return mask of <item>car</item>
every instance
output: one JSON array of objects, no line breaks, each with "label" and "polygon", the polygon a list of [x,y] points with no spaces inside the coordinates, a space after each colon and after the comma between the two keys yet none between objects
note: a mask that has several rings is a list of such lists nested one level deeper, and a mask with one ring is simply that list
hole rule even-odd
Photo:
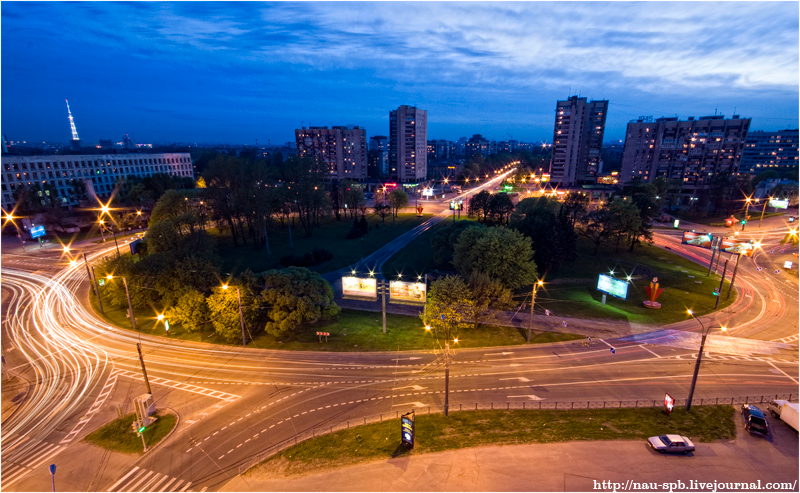
[{"label": "car", "polygon": [[691,440],[687,437],[674,434],[666,434],[666,435],[651,437],[648,440],[648,445],[655,450],[661,453],[680,453],[687,454],[694,451],[695,447]]},{"label": "car", "polygon": [[766,437],[770,434],[769,426],[766,418],[763,412],[756,406],[749,404],[743,404],[741,409],[742,417],[743,415],[745,429],[752,434],[754,434]]}]

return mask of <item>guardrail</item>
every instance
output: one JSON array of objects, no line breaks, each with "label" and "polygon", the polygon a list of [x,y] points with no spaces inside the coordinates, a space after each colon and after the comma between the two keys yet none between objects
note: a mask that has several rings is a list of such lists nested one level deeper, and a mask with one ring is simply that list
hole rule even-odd
[{"label": "guardrail", "polygon": [[[554,410],[631,408],[663,407],[664,400],[640,400],[586,401],[538,401],[506,402],[462,403],[450,405],[450,412],[485,410]],[[346,420],[333,425],[316,427],[284,440],[260,453],[238,467],[240,475],[274,455],[290,447],[309,439],[358,426],[370,424],[392,419],[399,419],[401,410],[393,412],[380,413]],[[692,406],[713,405],[730,405],[750,403],[757,404],[767,402],[774,399],[792,400],[799,396],[791,393],[770,395],[735,397],[697,398],[692,400]],[[418,415],[443,413],[443,405],[433,405],[413,408]],[[687,399],[675,399],[674,407],[686,406]]]}]

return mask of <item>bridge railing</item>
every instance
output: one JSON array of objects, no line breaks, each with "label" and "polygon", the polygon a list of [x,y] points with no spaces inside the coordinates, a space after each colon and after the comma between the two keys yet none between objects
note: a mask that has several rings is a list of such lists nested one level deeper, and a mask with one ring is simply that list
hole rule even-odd
[{"label": "bridge railing", "polygon": [[[583,409],[624,408],[648,408],[664,406],[664,400],[638,399],[639,400],[581,401],[548,401],[544,400],[515,402],[495,402],[454,403],[450,405],[450,412],[485,410],[560,410]],[[258,465],[277,453],[309,439],[330,434],[355,427],[400,418],[401,410],[346,419],[336,424],[316,427],[288,438],[257,454],[239,466],[239,475]],[[799,396],[791,393],[754,396],[697,398],[692,400],[692,406],[714,405],[763,404],[775,399],[792,401]],[[440,414],[444,411],[444,405],[432,405],[413,408],[417,415]],[[675,399],[674,407],[682,407],[686,405],[687,399]]]}]

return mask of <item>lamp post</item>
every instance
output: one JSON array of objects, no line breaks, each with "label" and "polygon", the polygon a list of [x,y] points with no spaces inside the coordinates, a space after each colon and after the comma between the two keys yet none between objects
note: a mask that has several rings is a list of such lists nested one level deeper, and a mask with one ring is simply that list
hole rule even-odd
[{"label": "lamp post", "polygon": [[537,281],[539,282],[533,283],[532,292],[532,300],[531,304],[529,321],[528,326],[527,339],[527,343],[530,343],[531,340],[532,320],[536,295],[538,288],[539,287],[543,286],[543,281],[539,280]]},{"label": "lamp post", "polygon": [[23,252],[23,253],[27,252],[25,250],[24,241],[21,234],[19,227],[14,220],[15,219],[13,215],[8,213],[7,212],[5,219],[6,219],[6,223],[10,221],[14,225],[17,232],[17,236],[20,242]]},{"label": "lamp post", "polygon": [[[697,378],[701,362],[702,355],[704,350],[704,346],[708,333],[712,327],[711,325],[707,330],[701,320],[694,314],[693,310],[689,309],[688,313],[696,319],[701,325],[702,336],[701,343],[694,371],[689,395],[686,406],[686,412],[690,411]],[[724,332],[728,330],[725,326],[718,327]]]},{"label": "lamp post", "polygon": [[106,240],[104,234],[105,225],[104,227],[104,225],[105,221],[101,219],[99,221],[100,226],[100,230],[103,241],[104,243]]},{"label": "lamp post", "polygon": [[118,244],[117,241],[113,228],[110,228],[112,235],[114,239],[115,244],[117,253],[119,258],[121,257]]},{"label": "lamp post", "polygon": [[743,221],[742,222],[742,231],[744,231],[748,217],[749,207],[751,203],[751,198],[747,196],[746,201],[746,209]]},{"label": "lamp post", "polygon": [[770,200],[772,200],[772,197],[769,197],[769,198],[765,200],[761,216],[759,222],[759,228],[761,227],[761,223],[763,220],[766,208]]},{"label": "lamp post", "polygon": [[[243,312],[241,302],[240,289],[241,288],[237,287],[237,298],[239,310],[239,315],[242,334],[243,342],[243,346],[246,346],[246,332],[243,316]],[[228,285],[226,284],[222,286],[222,290],[228,290]]]}]

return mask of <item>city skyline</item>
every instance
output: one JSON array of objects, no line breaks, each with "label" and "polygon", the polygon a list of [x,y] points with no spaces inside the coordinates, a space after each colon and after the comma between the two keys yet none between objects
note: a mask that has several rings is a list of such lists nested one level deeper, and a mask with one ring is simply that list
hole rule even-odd
[{"label": "city skyline", "polygon": [[445,3],[303,3],[255,4],[247,3],[25,4],[12,2],[3,4],[2,127],[10,141],[68,141],[70,133],[64,100],[69,98],[79,135],[87,143],[107,138],[117,142],[127,133],[140,142],[211,142],[280,144],[294,140],[294,130],[306,126],[359,125],[371,136],[389,134],[389,112],[401,105],[416,106],[429,112],[428,138],[453,140],[479,133],[492,140],[551,141],[555,103],[572,95],[609,101],[605,141],[623,140],[627,122],[642,115],[686,117],[719,114],[752,118],[752,130],[776,130],[798,126],[798,4],[790,3],[681,4],[619,3]]}]

